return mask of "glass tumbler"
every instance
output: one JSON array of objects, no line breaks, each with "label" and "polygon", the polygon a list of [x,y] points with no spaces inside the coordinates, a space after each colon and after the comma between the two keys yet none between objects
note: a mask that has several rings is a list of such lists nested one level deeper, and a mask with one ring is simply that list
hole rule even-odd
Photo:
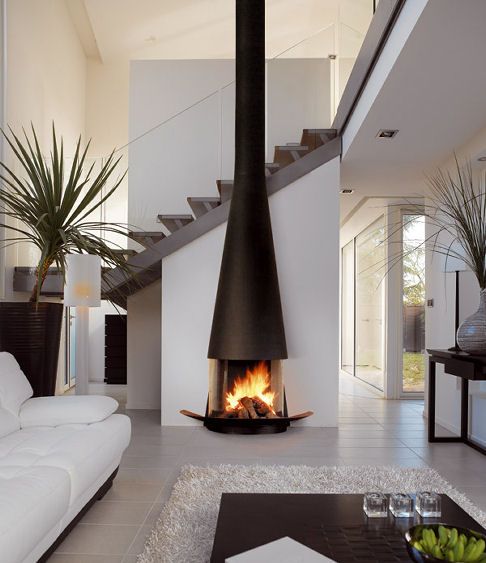
[{"label": "glass tumbler", "polygon": [[390,495],[390,512],[397,518],[406,518],[413,517],[414,511],[413,500],[411,496],[407,494],[403,493],[394,493]]},{"label": "glass tumbler", "polygon": [[422,491],[417,493],[416,502],[416,511],[423,517],[441,517],[441,498],[439,494],[435,492],[426,491]]},{"label": "glass tumbler", "polygon": [[378,492],[368,492],[364,494],[363,503],[363,509],[366,515],[371,518],[380,518],[387,517],[388,513],[388,499],[386,495],[382,493]]}]

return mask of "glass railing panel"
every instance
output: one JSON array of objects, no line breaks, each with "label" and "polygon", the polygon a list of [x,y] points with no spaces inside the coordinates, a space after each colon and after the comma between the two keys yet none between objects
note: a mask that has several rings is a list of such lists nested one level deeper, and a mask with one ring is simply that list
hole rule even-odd
[{"label": "glass railing panel", "polygon": [[300,143],[303,129],[325,129],[330,127],[332,118],[331,109],[333,96],[332,58],[335,48],[335,33],[334,26],[330,26],[269,61],[267,65],[267,161],[273,161],[275,146],[282,146],[291,143]]}]

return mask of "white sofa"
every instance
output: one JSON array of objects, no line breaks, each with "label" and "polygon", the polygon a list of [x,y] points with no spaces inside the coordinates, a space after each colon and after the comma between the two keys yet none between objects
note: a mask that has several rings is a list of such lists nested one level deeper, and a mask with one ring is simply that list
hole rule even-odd
[{"label": "white sofa", "polygon": [[130,420],[125,415],[113,414],[119,405],[113,398],[101,396],[68,396],[32,398],[32,388],[12,355],[6,352],[0,352],[0,563],[33,563],[38,561],[79,516],[90,502],[102,496],[110,487],[124,451],[129,444],[131,431]]}]

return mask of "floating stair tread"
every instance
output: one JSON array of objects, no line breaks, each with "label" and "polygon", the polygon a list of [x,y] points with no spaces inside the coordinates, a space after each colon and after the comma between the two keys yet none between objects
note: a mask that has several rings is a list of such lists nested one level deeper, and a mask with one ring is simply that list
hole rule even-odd
[{"label": "floating stair tread", "polygon": [[231,199],[234,182],[233,180],[217,180],[216,182],[218,190],[220,194],[220,198],[221,204]]},{"label": "floating stair tread", "polygon": [[156,243],[164,239],[166,235],[161,231],[132,231],[128,234],[130,234],[131,238],[143,245],[151,245]]},{"label": "floating stair tread", "polygon": [[201,202],[219,203],[220,199],[218,196],[210,196],[204,197],[196,196],[192,197],[192,196],[187,198],[188,201]]},{"label": "floating stair tread", "polygon": [[276,146],[274,150],[287,151],[300,151],[298,152],[304,151],[308,151],[310,147],[298,144],[289,144],[285,145]]},{"label": "floating stair tread", "polygon": [[158,236],[162,238],[166,237],[165,236],[164,232],[158,231],[134,231],[129,233],[133,238],[134,238],[154,237]]},{"label": "floating stair tread", "polygon": [[194,220],[193,216],[189,214],[158,214],[158,221],[162,223],[171,233],[175,232],[190,223]]},{"label": "floating stair tread", "polygon": [[311,151],[325,144],[333,139],[337,136],[337,131],[334,129],[304,129],[302,134],[301,143],[303,145],[307,145]]},{"label": "floating stair tread", "polygon": [[196,218],[200,217],[218,206],[221,202],[221,198],[216,196],[210,196],[206,197],[187,197],[187,201],[193,211]]}]

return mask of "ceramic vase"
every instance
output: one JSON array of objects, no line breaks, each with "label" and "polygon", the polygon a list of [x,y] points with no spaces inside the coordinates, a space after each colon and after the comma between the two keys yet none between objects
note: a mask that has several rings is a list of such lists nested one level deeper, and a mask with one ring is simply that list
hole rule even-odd
[{"label": "ceramic vase", "polygon": [[464,321],[460,326],[457,333],[457,341],[462,351],[475,355],[486,355],[486,289],[482,289],[480,295],[480,304],[478,310]]}]

